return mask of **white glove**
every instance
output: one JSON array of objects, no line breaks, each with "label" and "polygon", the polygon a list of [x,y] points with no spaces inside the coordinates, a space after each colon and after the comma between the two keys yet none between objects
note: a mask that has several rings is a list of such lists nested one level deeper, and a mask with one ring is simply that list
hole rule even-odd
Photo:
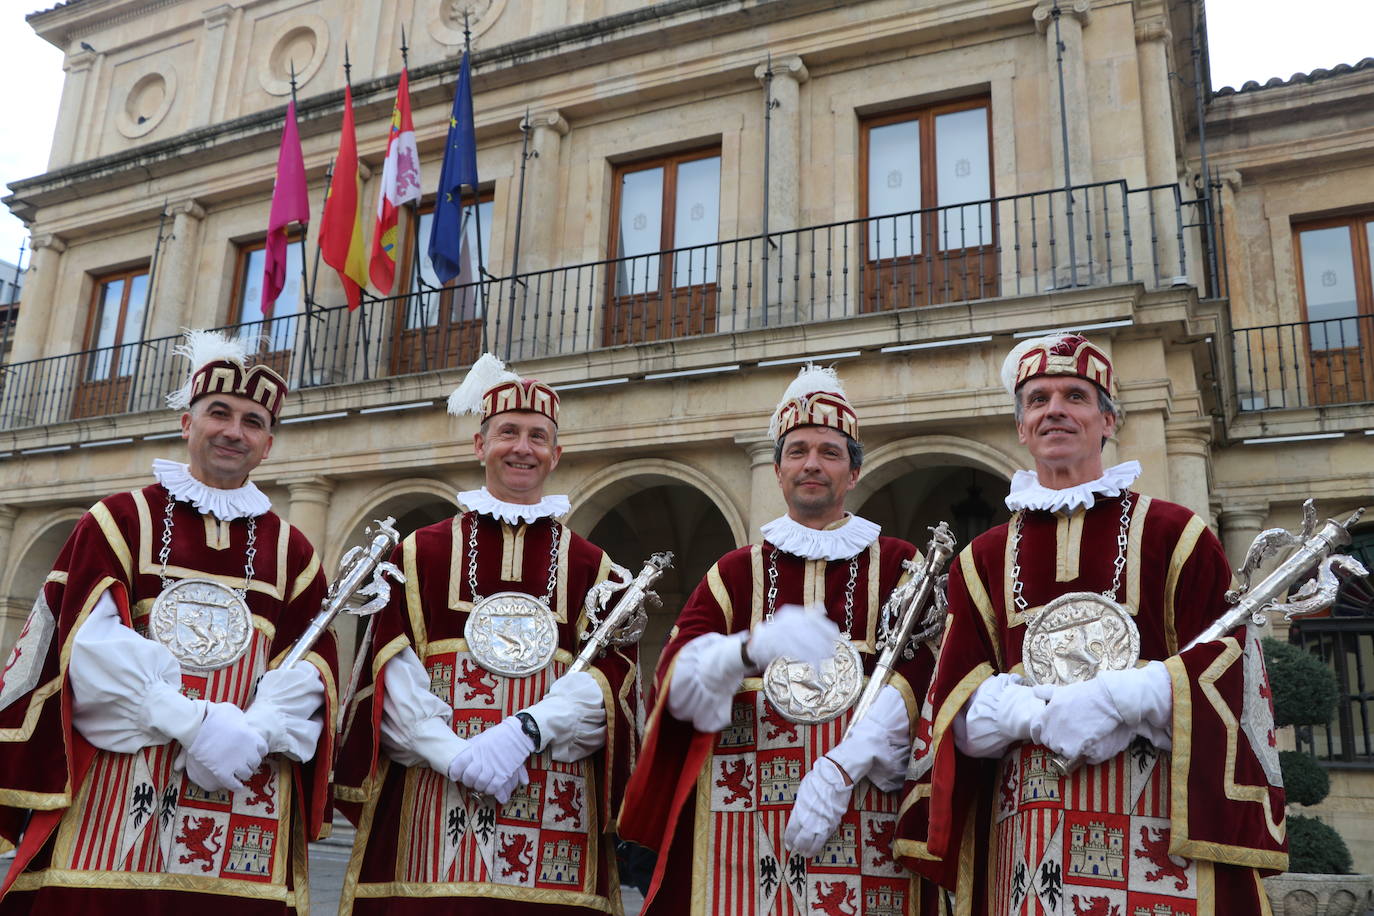
[{"label": "white glove", "polygon": [[999,673],[981,683],[954,722],[955,745],[967,755],[982,758],[1000,758],[1012,744],[1027,741],[1039,741],[1039,725],[1047,700],[1055,688],[1031,688],[1020,675]]},{"label": "white glove", "polygon": [[195,739],[186,751],[186,766],[188,778],[207,791],[227,789],[237,792],[247,791],[243,782],[258,769],[268,749],[266,740],[247,722],[244,712],[233,703],[209,703],[208,711]]},{"label": "white glove", "polygon": [[569,672],[553,682],[544,698],[524,710],[536,720],[543,745],[534,751],[550,748],[551,757],[558,762],[577,762],[604,746],[606,735],[606,715],[604,695],[596,679],[585,671]]},{"label": "white glove", "polygon": [[824,755],[843,770],[852,782],[856,783],[867,776],[883,791],[894,791],[904,783],[907,760],[910,750],[910,723],[902,696],[892,685],[886,685],[881,691],[865,716],[855,724],[846,738]]},{"label": "white glove", "polygon": [[295,760],[304,762],[312,757],[322,729],[322,719],[316,716],[324,701],[324,685],[316,668],[307,662],[288,668],[280,668],[264,672],[258,683],[255,697],[246,713],[246,721],[263,736],[268,744],[268,753],[284,753]]},{"label": "white glove", "polygon": [[453,758],[448,769],[449,779],[459,782],[480,793],[494,795],[504,804],[497,791],[504,788],[508,797],[514,786],[511,782],[513,775],[524,774],[522,784],[529,782],[524,763],[535,750],[533,742],[524,732],[517,716],[509,716],[495,726],[468,740],[466,744]]},{"label": "white glove", "polygon": [[1050,700],[1041,718],[1039,741],[1068,760],[1082,759],[1091,764],[1101,763],[1124,750],[1135,736],[1142,735],[1166,751],[1171,745],[1172,685],[1163,662],[1153,661],[1141,668],[1104,672],[1087,681],[1051,688],[1036,687],[1034,691]]},{"label": "white glove", "polygon": [[762,621],[753,627],[747,646],[748,656],[760,670],[779,657],[785,657],[809,664],[818,672],[823,661],[833,658],[840,635],[839,627],[817,608],[805,608],[794,605],[785,605],[769,619]]},{"label": "white glove", "polygon": [[496,787],[489,793],[501,807],[505,805],[517,787],[528,785],[529,781],[528,769],[523,765],[517,768],[504,783]]},{"label": "white glove", "polygon": [[853,785],[847,784],[838,766],[826,757],[820,757],[815,763],[802,781],[784,833],[784,842],[787,848],[808,858],[814,857],[834,832],[848,807],[853,793]]}]

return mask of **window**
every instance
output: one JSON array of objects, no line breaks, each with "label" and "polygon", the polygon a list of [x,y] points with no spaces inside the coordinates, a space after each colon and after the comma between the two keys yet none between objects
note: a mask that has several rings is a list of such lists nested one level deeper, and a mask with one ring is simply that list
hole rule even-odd
[{"label": "window", "polygon": [[302,279],[303,242],[298,231],[288,235],[288,240],[284,284],[268,316],[261,312],[261,303],[265,262],[265,239],[239,247],[235,290],[236,295],[231,312],[231,323],[239,326],[237,333],[242,338],[259,340],[257,348],[262,359],[284,373],[290,357],[279,357],[274,354],[288,354],[294,343],[297,317],[304,309],[305,300]]},{"label": "window", "polygon": [[144,266],[97,277],[95,280],[79,383],[73,392],[72,419],[122,412],[129,409],[128,401],[132,377],[137,366],[148,294],[148,268]]},{"label": "window", "polygon": [[976,99],[871,118],[862,123],[860,148],[864,263],[864,310],[869,311],[996,296],[995,227],[990,201],[992,193],[988,100]]},{"label": "window", "polygon": [[[395,307],[395,345],[392,352],[392,373],[397,375],[470,364],[481,354],[483,320],[490,291],[478,267],[485,269],[490,262],[494,206],[492,192],[481,194],[477,204],[466,204],[463,209],[460,272],[448,285],[440,285],[428,253],[433,223],[433,203],[428,204],[419,216],[417,247],[403,256],[410,294]],[[409,268],[418,252],[417,270]]]},{"label": "window", "polygon": [[1316,222],[1295,227],[1300,274],[1299,284],[1306,317],[1308,379],[1315,404],[1346,403],[1374,399],[1374,390],[1370,348],[1374,317],[1374,216],[1368,215]]},{"label": "window", "polygon": [[608,274],[608,317],[602,339],[608,345],[713,332],[715,325],[721,159],[718,148],[668,156],[617,167],[615,172]]}]

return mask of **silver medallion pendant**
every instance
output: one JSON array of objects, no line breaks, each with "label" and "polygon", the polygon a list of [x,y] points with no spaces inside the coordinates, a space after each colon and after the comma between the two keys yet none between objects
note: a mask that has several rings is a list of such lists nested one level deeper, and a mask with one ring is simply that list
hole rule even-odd
[{"label": "silver medallion pendant", "polygon": [[559,645],[555,618],[547,604],[527,594],[516,592],[501,592],[481,599],[471,609],[464,631],[468,650],[479,664],[489,672],[508,677],[524,677],[542,670],[551,662]]},{"label": "silver medallion pendant", "polygon": [[1033,684],[1064,685],[1089,680],[1104,671],[1128,669],[1135,666],[1140,654],[1140,634],[1134,621],[1124,605],[1100,593],[1075,592],[1063,595],[1049,602],[1028,621],[1023,644],[1023,662],[1026,678]]},{"label": "silver medallion pendant", "polygon": [[155,600],[149,616],[148,628],[150,637],[167,648],[184,668],[205,671],[220,669],[237,661],[248,650],[253,634],[252,615],[242,595],[233,588],[209,579],[190,578],[177,581],[164,588]]},{"label": "silver medallion pendant", "polygon": [[837,639],[834,657],[822,663],[820,675],[807,663],[784,657],[777,658],[768,665],[763,674],[763,687],[766,698],[785,719],[796,724],[811,725],[822,724],[836,718],[856,702],[862,691],[864,678],[863,664],[859,653],[847,637]]}]

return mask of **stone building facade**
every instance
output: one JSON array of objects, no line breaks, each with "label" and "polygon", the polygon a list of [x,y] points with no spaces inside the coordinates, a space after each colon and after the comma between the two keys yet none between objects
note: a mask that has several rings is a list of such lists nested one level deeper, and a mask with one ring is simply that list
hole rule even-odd
[{"label": "stone building facade", "polygon": [[[483,344],[561,390],[565,455],[552,481],[573,500],[570,524],[634,568],[654,549],[678,555],[644,645],[651,662],[678,606],[709,564],[782,511],[765,424],[782,388],[808,357],[838,365],[858,410],[869,457],[850,506],[917,543],[943,517],[966,536],[1007,517],[999,497],[1024,459],[997,372],[1016,336],[1061,327],[1090,329],[1116,360],[1128,420],[1105,457],[1143,461],[1143,491],[1186,504],[1215,524],[1234,560],[1262,527],[1293,524],[1307,495],[1332,515],[1374,499],[1371,395],[1352,335],[1370,333],[1369,248],[1360,214],[1373,214],[1374,112],[1374,70],[1360,67],[1203,99],[1207,56],[1188,0],[994,0],[978,4],[897,0],[576,0],[568,3],[293,0],[71,0],[29,17],[30,27],[66,53],[67,77],[48,172],[13,183],[9,205],[32,224],[34,248],[0,405],[0,609],[10,642],[74,519],[103,494],[144,484],[152,458],[177,454],[175,415],[158,406],[176,373],[169,349],[180,326],[244,326],[297,387],[272,455],[254,478],[333,566],[370,519],[392,514],[408,530],[451,514],[455,492],[481,482],[470,443],[475,423],[446,416],[442,402]],[[425,215],[404,215],[400,289],[349,314],[334,271],[316,267],[315,244],[326,173],[336,152],[348,53],[369,232],[405,41],[426,208],[433,203],[467,17],[471,41],[481,204],[475,209],[486,280],[439,291],[423,284]],[[270,322],[257,311],[255,284],[292,73],[314,218],[290,268],[314,277],[289,284]],[[1302,232],[1338,228],[1352,241],[1349,278],[1324,260],[1315,271],[1355,290],[1355,312],[1300,285]],[[1374,793],[1357,770],[1339,770],[1343,809],[1354,813]],[[1351,839],[1374,831],[1355,813],[1333,817]]]}]

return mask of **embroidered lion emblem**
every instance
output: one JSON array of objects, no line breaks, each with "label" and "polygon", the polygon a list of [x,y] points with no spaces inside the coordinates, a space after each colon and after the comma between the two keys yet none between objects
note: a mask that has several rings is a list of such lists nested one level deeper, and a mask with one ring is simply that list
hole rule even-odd
[{"label": "embroidered lion emblem", "polygon": [[560,809],[560,813],[555,814],[554,819],[555,823],[571,819],[573,828],[581,826],[582,803],[577,792],[576,783],[572,780],[565,781],[554,779],[553,784],[554,791],[549,800],[550,804]]},{"label": "embroidered lion emblem", "polygon": [[736,801],[751,802],[753,787],[751,780],[752,776],[752,768],[745,760],[739,760],[732,762],[722,762],[721,771],[721,778],[715,781],[716,786],[727,790],[728,796],[723,800],[723,804],[730,804]]},{"label": "embroidered lion emblem", "polygon": [[[191,817],[183,817],[182,834],[176,838],[176,842],[185,845],[187,852],[179,856],[179,863],[185,864],[195,861],[204,861],[201,871],[208,872],[215,867],[215,857],[223,848],[222,841],[223,825],[217,825],[212,817],[197,817],[193,826]],[[215,841],[221,841],[212,848],[211,843]]]},{"label": "embroidered lion emblem", "polygon": [[[1146,859],[1149,864],[1155,866],[1154,871],[1147,871],[1144,876],[1146,881],[1155,882],[1171,877],[1175,879],[1174,886],[1177,891],[1186,890],[1189,884],[1187,873],[1188,859],[1182,859],[1182,865],[1169,852],[1169,830],[1162,828],[1156,829],[1145,826],[1141,826],[1141,848],[1137,848],[1134,852],[1135,857]],[[1156,833],[1154,838],[1149,834]]]},{"label": "embroidered lion emblem", "polygon": [[502,869],[501,873],[504,878],[519,872],[522,881],[529,881],[529,869],[533,862],[533,845],[528,836],[521,834],[515,834],[510,837],[508,842],[503,841],[501,847],[498,851],[498,856],[508,867]]},{"label": "embroidered lion emblem", "polygon": [[777,712],[770,703],[763,703],[764,715],[763,720],[766,727],[766,736],[768,740],[775,740],[783,735],[788,742],[794,742],[798,740],[797,724],[788,721]]},{"label": "embroidered lion emblem", "polygon": [[1102,896],[1087,898],[1088,907],[1085,909],[1080,906],[1080,899],[1076,894],[1073,900],[1074,910],[1074,916],[1120,916],[1120,906],[1111,904],[1108,897]]},{"label": "embroidered lion emblem", "polygon": [[842,882],[824,882],[817,881],[815,885],[817,898],[811,905],[812,910],[819,911],[829,916],[857,916],[854,898],[854,889]]},{"label": "embroidered lion emblem", "polygon": [[244,783],[251,794],[243,801],[247,805],[265,804],[265,812],[269,814],[274,813],[274,803],[275,791],[272,779],[273,774],[270,767],[263,766],[253,773]]},{"label": "embroidered lion emblem", "polygon": [[489,706],[496,703],[494,693],[497,683],[494,676],[479,666],[472,665],[469,659],[463,658],[461,662],[462,670],[457,682],[464,687],[464,701],[471,701],[481,695]]},{"label": "embroidered lion emblem", "polygon": [[869,824],[867,843],[874,852],[872,867],[880,867],[893,863],[892,852],[892,841],[896,822],[888,821],[872,820]]}]

